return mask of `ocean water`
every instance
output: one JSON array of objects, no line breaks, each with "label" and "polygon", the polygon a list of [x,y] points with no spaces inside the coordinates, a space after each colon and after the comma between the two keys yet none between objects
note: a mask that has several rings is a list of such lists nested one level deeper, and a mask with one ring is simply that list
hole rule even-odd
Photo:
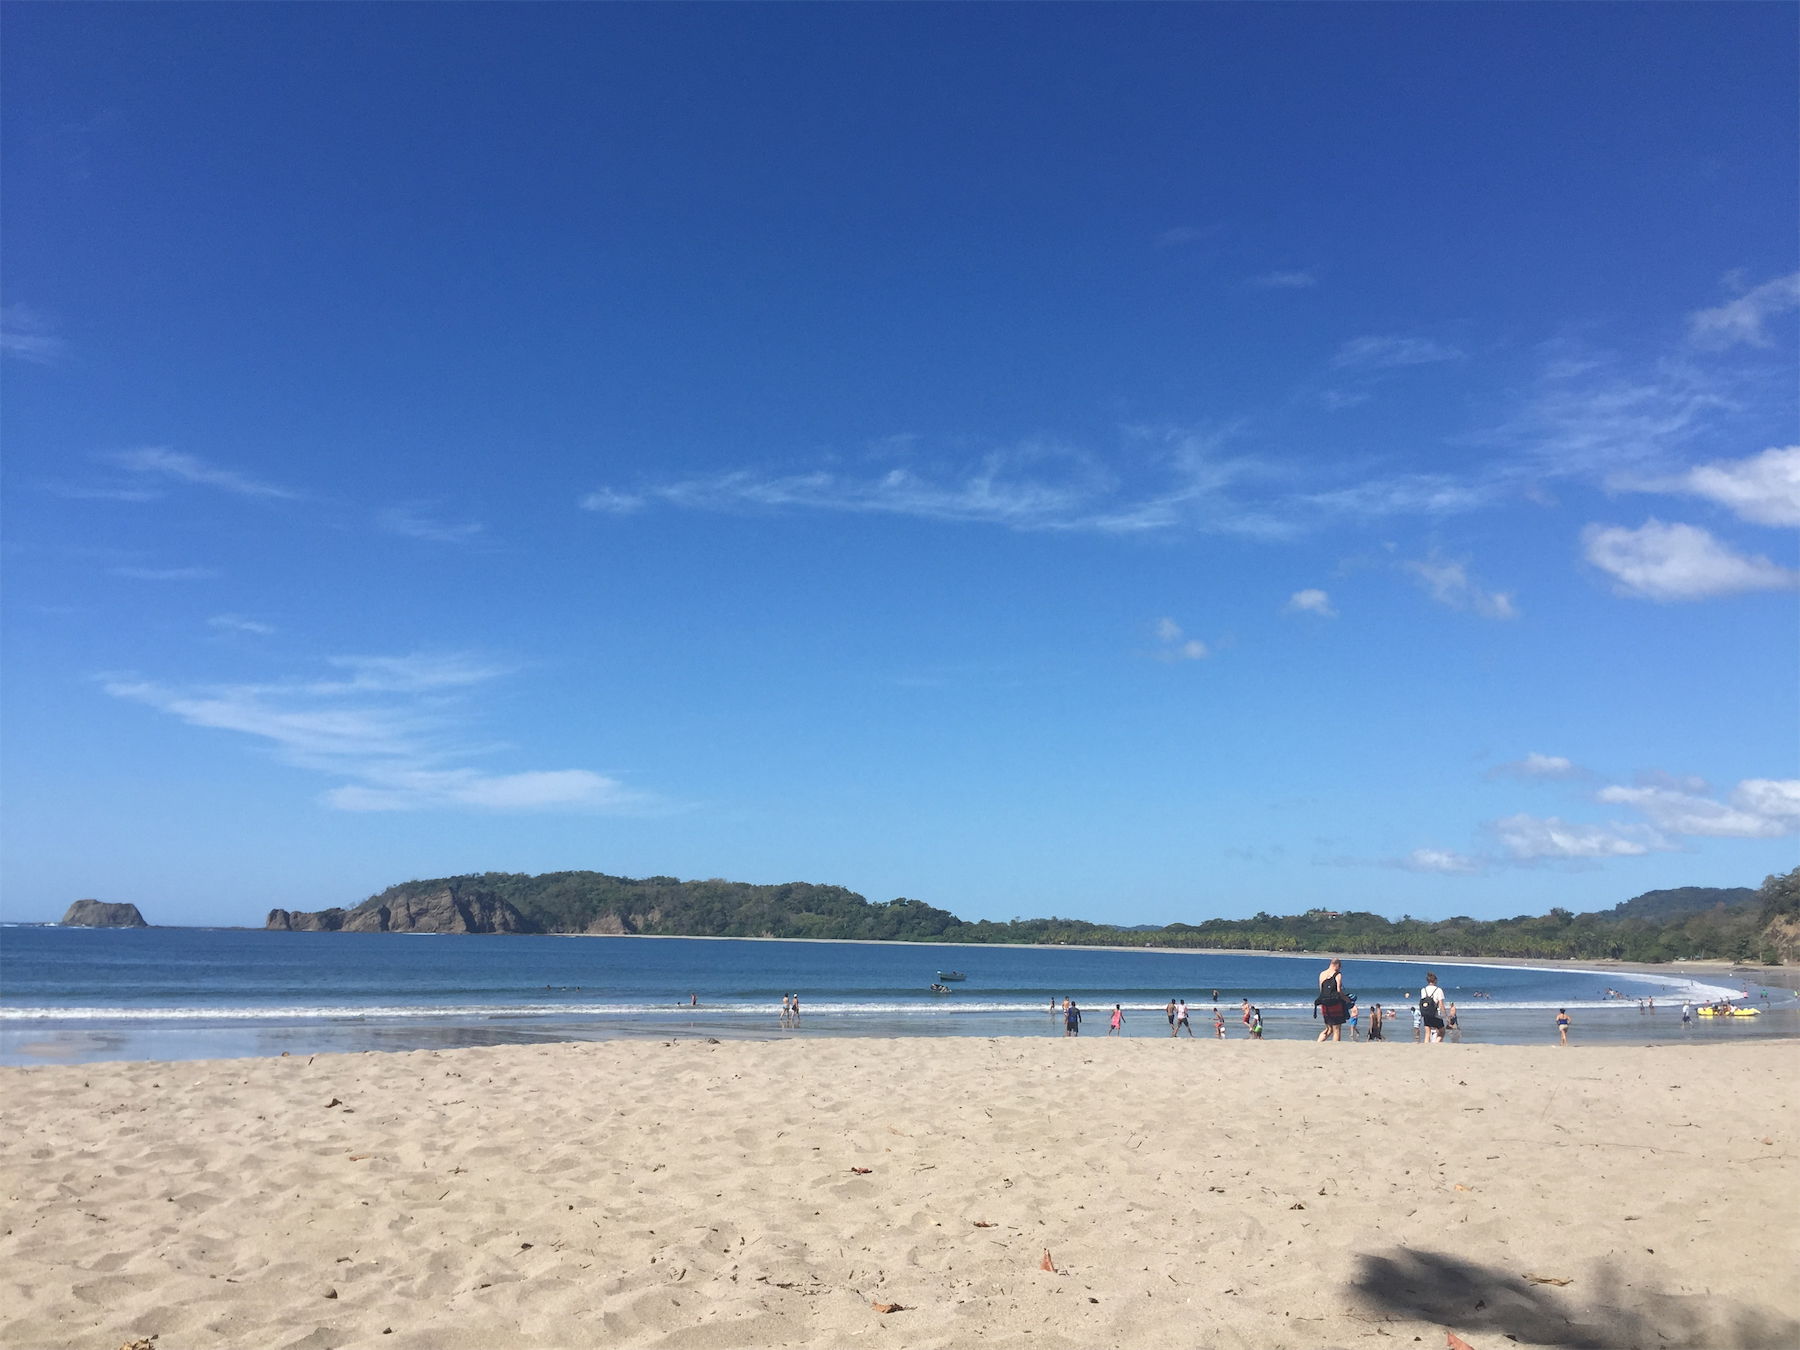
[{"label": "ocean water", "polygon": [[[0,925],[0,1062],[16,1064],[423,1048],[626,1036],[963,1035],[1061,1035],[1050,1005],[1070,995],[1089,1011],[1085,1034],[1102,1035],[1113,1003],[1124,1007],[1127,1035],[1168,1035],[1162,1007],[1173,996],[1188,1000],[1197,1034],[1209,1037],[1215,989],[1232,1038],[1243,1036],[1236,1005],[1245,996],[1262,1009],[1269,1039],[1313,1036],[1312,999],[1321,958],[1124,950],[687,939],[304,933],[192,928],[90,929]],[[1411,1040],[1410,1012],[1428,964],[1457,1004],[1465,1040],[1548,1041],[1556,1008],[1571,1010],[1577,1040],[1733,1039],[1800,1034],[1800,1011],[1792,994],[1771,989],[1763,1017],[1679,1024],[1680,1000],[1749,995],[1762,1007],[1760,987],[1690,979],[1675,970],[1659,975],[1407,960],[1349,961],[1345,981],[1365,1009],[1377,1001],[1403,1010],[1389,1036]],[[785,1026],[778,1014],[784,992],[802,996],[802,1018]],[[967,973],[948,996],[927,991],[940,970]],[[1655,997],[1656,1013],[1639,1012],[1637,999]]]}]

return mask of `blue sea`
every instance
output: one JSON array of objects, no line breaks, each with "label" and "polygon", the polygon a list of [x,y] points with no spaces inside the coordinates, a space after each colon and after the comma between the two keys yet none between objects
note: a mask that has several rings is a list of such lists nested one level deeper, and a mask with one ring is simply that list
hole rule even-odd
[{"label": "blue sea", "polygon": [[[1244,1034],[1236,1009],[1242,997],[1262,1008],[1269,1039],[1310,1037],[1319,958],[1088,949],[644,938],[297,933],[193,928],[96,929],[0,925],[0,1063],[21,1064],[430,1048],[633,1036],[682,1037],[1061,1035],[1051,1004],[1071,996],[1089,1012],[1085,1033],[1099,1035],[1115,1002],[1126,1011],[1126,1035],[1168,1035],[1163,1005],[1176,996],[1193,1004],[1194,1031],[1209,1036],[1215,996],[1234,1039]],[[1708,977],[1415,961],[1352,959],[1345,981],[1365,1010],[1377,1001],[1402,1010],[1389,1037],[1411,1040],[1411,1009],[1428,964],[1459,1007],[1462,1036],[1471,1041],[1550,1042],[1556,1008],[1572,1011],[1576,1042],[1800,1035],[1800,1012],[1791,993]],[[1745,995],[1764,1016],[1680,1025],[1681,1001]],[[789,992],[801,996],[802,1017],[784,1023],[779,1004]],[[964,972],[948,995],[928,992],[940,972]]]}]

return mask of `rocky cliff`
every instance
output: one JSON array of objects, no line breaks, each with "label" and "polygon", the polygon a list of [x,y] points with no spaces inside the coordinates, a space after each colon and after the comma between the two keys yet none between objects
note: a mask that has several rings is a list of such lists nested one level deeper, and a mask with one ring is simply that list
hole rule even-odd
[{"label": "rocky cliff", "polygon": [[101,902],[94,899],[79,899],[71,904],[61,921],[62,926],[108,927],[119,928],[140,928],[148,926],[135,904]]},{"label": "rocky cliff", "polygon": [[312,912],[290,911],[278,908],[270,910],[265,925],[266,929],[284,931],[337,931],[341,929],[347,911],[341,907],[333,907],[322,911]]},{"label": "rocky cliff", "polygon": [[375,897],[351,909],[336,908],[313,912],[270,911],[265,928],[286,931],[401,932],[422,933],[521,933],[538,931],[512,904],[487,892],[448,886],[428,893],[387,899]]}]

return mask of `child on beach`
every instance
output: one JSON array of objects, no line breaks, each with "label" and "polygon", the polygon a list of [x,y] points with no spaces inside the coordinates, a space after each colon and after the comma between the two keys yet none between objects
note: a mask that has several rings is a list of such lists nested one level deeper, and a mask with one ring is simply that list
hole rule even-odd
[{"label": "child on beach", "polygon": [[1110,1036],[1121,1034],[1124,1020],[1121,1005],[1116,1003],[1111,1015],[1108,1034]]},{"label": "child on beach", "polygon": [[1175,1030],[1177,1034],[1185,1030],[1192,1039],[1193,1033],[1191,1028],[1189,1008],[1184,999],[1177,1002]]},{"label": "child on beach", "polygon": [[1560,1045],[1568,1045],[1568,1033],[1570,1025],[1570,1019],[1566,1009],[1559,1009],[1556,1020],[1556,1024],[1559,1034]]},{"label": "child on beach", "polygon": [[1251,1007],[1250,1014],[1249,1033],[1251,1038],[1259,1040],[1263,1038],[1263,1026],[1262,1015],[1259,1008]]},{"label": "child on beach", "polygon": [[1226,1024],[1220,1009],[1215,1006],[1213,1010],[1213,1021],[1216,1038],[1222,1039],[1226,1038]]}]

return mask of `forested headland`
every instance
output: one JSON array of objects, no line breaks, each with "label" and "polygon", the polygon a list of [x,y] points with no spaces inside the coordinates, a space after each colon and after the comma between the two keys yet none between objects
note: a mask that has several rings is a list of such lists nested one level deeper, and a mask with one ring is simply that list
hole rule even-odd
[{"label": "forested headland", "polygon": [[1606,910],[1577,914],[1565,909],[1498,920],[1387,918],[1374,913],[1313,908],[1302,913],[1128,928],[1060,917],[971,922],[915,898],[873,902],[842,887],[804,883],[759,885],[721,880],[686,881],[664,876],[636,879],[580,870],[539,875],[489,873],[405,882],[348,909],[270,913],[267,927],[286,930],[559,933],[1237,949],[1398,955],[1631,960],[1645,963],[1708,958],[1773,964],[1800,959],[1800,872],[1799,868],[1766,879],[1761,888],[1680,888],[1647,892]]}]

